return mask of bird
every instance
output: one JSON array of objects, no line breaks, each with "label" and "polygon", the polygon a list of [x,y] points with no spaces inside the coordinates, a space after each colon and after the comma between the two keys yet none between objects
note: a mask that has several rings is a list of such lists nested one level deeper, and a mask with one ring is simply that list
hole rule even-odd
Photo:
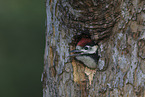
[{"label": "bird", "polygon": [[81,38],[81,40],[77,43],[76,47],[77,48],[69,52],[71,53],[75,53],[69,56],[71,57],[75,57],[78,61],[82,63],[87,67],[91,69],[96,69],[97,67],[98,61],[100,57],[98,54],[98,46],[99,48],[98,44],[97,44],[92,40],[89,38]]}]

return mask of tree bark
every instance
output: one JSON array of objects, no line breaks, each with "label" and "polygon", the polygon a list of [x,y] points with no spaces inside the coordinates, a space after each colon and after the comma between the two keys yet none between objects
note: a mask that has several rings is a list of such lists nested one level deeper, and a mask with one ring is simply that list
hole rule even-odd
[{"label": "tree bark", "polygon": [[[43,97],[145,97],[145,0],[129,0],[125,1],[117,0],[47,0],[46,5],[47,20],[46,27],[46,40],[44,60],[44,71],[42,75],[43,87]],[[100,57],[97,69],[93,70],[86,67],[75,59],[69,57],[69,51],[75,48],[76,43],[78,42],[83,32],[90,33],[92,39],[99,44],[99,53]]]}]

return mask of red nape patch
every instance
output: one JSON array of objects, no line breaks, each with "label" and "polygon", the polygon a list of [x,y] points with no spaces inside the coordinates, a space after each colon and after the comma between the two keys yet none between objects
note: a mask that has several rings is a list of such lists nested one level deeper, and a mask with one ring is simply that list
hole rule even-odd
[{"label": "red nape patch", "polygon": [[92,43],[92,40],[88,38],[83,38],[78,42],[77,46],[79,46],[83,47],[87,44]]}]

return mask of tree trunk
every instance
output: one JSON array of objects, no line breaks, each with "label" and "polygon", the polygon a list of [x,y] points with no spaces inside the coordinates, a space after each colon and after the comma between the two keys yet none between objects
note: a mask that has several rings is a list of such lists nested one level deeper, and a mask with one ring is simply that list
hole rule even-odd
[{"label": "tree trunk", "polygon": [[[125,1],[119,0],[47,0],[46,4],[47,20],[46,39],[46,43],[44,59],[44,70],[42,78],[43,82],[43,97],[119,97],[145,97],[145,34],[145,0],[129,0]],[[97,69],[93,70],[86,67],[75,59],[69,57],[69,51],[75,48],[76,43],[78,42],[79,38],[83,32],[87,33],[91,33],[92,40],[96,41],[99,45],[99,53],[100,57]]]}]

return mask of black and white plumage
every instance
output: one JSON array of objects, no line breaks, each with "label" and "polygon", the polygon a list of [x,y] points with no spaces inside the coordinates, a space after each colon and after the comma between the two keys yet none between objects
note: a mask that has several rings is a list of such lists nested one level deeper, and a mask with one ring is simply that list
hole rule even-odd
[{"label": "black and white plumage", "polygon": [[89,68],[93,69],[97,68],[98,60],[99,60],[98,51],[98,45],[94,43],[91,39],[87,38],[82,38],[77,44],[76,49],[71,51],[72,52],[76,53],[70,56],[75,56],[75,58],[81,62],[86,66]]}]

